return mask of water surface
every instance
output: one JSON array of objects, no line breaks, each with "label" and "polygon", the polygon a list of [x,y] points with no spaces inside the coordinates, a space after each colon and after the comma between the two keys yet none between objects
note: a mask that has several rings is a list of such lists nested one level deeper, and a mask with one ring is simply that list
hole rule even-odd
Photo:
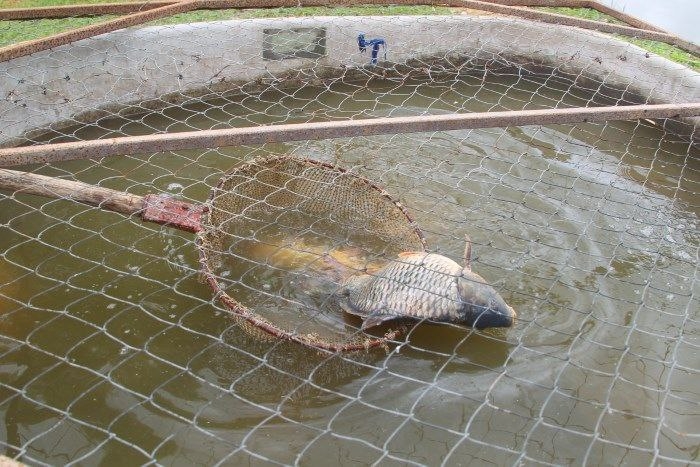
[{"label": "water surface", "polygon": [[[683,138],[669,134],[650,122],[619,122],[595,125],[508,128],[395,135],[118,157],[98,161],[74,161],[35,169],[41,172],[136,193],[167,192],[201,203],[223,172],[254,157],[278,152],[340,164],[380,184],[408,208],[425,233],[430,249],[460,261],[466,234],[474,241],[473,268],[491,283],[519,313],[512,329],[476,331],[456,326],[425,324],[412,328],[402,344],[355,354],[327,354],[241,330],[200,279],[193,235],[63,200],[50,200],[19,194],[0,193],[0,414],[0,431],[7,454],[32,462],[135,463],[300,463],[316,465],[406,461],[424,464],[486,462],[505,465],[529,460],[555,464],[650,463],[660,455],[685,462],[697,460],[698,281],[700,153]],[[271,89],[259,95],[229,96],[124,118],[111,118],[45,136],[48,141],[82,140],[114,136],[271,123],[433,113],[610,104],[617,98],[575,88],[563,77],[503,73],[486,76],[441,76],[429,81],[392,80],[304,87],[294,92]],[[261,264],[231,270],[231,282],[271,296],[304,294]]]}]

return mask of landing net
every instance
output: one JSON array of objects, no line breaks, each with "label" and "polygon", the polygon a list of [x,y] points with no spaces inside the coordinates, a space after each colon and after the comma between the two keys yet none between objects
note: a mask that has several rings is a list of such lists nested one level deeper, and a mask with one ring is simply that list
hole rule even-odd
[{"label": "landing net", "polygon": [[204,277],[221,301],[235,314],[245,329],[260,337],[287,339],[315,348],[332,351],[350,351],[365,350],[396,338],[397,329],[391,330],[382,338],[361,333],[348,322],[338,303],[340,289],[345,280],[383,265],[405,251],[423,252],[426,246],[423,235],[404,208],[385,191],[374,184],[339,167],[316,161],[285,156],[271,156],[253,160],[227,174],[218,182],[202,217],[200,234],[197,240]]}]

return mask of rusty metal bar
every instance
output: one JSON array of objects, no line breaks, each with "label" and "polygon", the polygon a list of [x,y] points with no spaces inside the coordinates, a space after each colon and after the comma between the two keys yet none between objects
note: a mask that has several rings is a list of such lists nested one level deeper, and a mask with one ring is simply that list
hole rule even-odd
[{"label": "rusty metal bar", "polygon": [[617,19],[631,26],[642,29],[665,33],[667,32],[655,26],[640,19],[605,5],[595,0],[482,0],[489,3],[493,3],[508,6],[535,7],[555,7],[586,8],[593,9]]},{"label": "rusty metal bar", "polygon": [[594,9],[626,23],[631,26],[642,29],[663,33],[668,33],[668,32],[636,17],[610,7],[595,0],[585,0],[589,8]]},{"label": "rusty metal bar", "polygon": [[700,103],[644,105],[534,110],[454,114],[388,118],[262,126],[149,135],[0,149],[0,166],[8,166],[82,159],[100,158],[128,154],[137,154],[203,148],[213,148],[243,145],[259,145],[267,143],[403,133],[444,131],[465,129],[552,124],[570,124],[601,121],[692,117],[700,115]]},{"label": "rusty metal bar", "polygon": [[477,9],[508,15],[516,16],[532,20],[555,24],[579,27],[607,33],[619,34],[637,38],[664,42],[675,46],[700,57],[700,46],[671,34],[655,31],[642,30],[637,28],[583,19],[569,16],[538,11],[531,9],[509,6],[477,0],[450,0],[450,3],[460,3],[465,7]]},{"label": "rusty metal bar", "polygon": [[188,11],[196,8],[202,3],[198,0],[187,0],[181,2],[129,15],[102,23],[81,28],[40,39],[23,42],[18,44],[0,48],[0,62],[48,49],[97,35],[140,24],[167,16]]},{"label": "rusty metal bar", "polygon": [[54,19],[84,16],[115,15],[120,15],[153,9],[178,3],[178,0],[172,0],[164,1],[157,1],[117,3],[70,5],[30,8],[22,8],[4,9],[0,10],[0,20],[22,20],[52,18]]}]

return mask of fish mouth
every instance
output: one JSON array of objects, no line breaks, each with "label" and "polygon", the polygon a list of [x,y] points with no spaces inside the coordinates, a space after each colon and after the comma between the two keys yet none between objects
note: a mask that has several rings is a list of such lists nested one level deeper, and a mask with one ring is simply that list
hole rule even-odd
[{"label": "fish mouth", "polygon": [[476,316],[471,326],[477,329],[483,329],[493,327],[511,327],[517,314],[513,308],[506,305],[506,309],[502,311],[499,310],[487,309],[476,315]]}]

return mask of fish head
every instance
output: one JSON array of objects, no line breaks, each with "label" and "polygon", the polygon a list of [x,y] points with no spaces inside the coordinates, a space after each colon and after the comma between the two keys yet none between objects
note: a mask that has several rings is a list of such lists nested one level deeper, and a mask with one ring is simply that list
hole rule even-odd
[{"label": "fish head", "polygon": [[496,290],[485,281],[482,277],[466,268],[458,279],[458,289],[460,305],[460,321],[475,328],[480,329],[491,327],[508,327],[512,326],[516,313],[513,308],[509,306]]}]

